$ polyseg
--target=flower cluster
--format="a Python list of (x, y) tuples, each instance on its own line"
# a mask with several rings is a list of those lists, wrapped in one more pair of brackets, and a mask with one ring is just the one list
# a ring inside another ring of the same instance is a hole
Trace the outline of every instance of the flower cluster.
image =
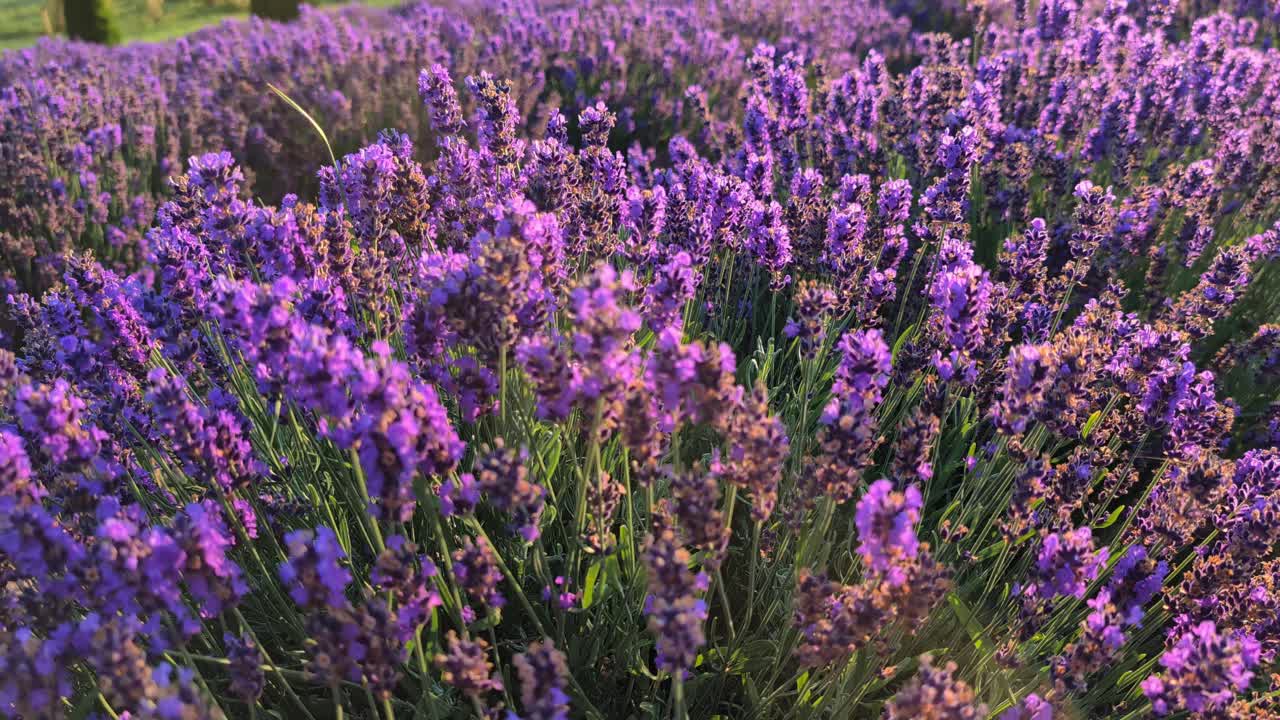
[[(395, 9), (306, 10), (295, 23), (235, 22), (166, 43), (100, 48), (51, 40), (0, 58), (0, 716), (160, 717), (400, 715), (528, 718), (736, 715), (769, 719), (814, 709), (836, 716), (985, 717), (1261, 716), (1276, 704), (1264, 680), (1280, 659), (1280, 331), (1276, 326), (1280, 232), (1280, 16), (1264, 2), (753, 0), (710, 3), (532, 0), (474, 4), (423, 0)], [(262, 102), (269, 82), (291, 101)]]
[(872, 463), (872, 455), (880, 442), (877, 409), (888, 381), (892, 361), (881, 331), (873, 329), (846, 334), (836, 345), (841, 357), (832, 388), (832, 397), (823, 410), (819, 440), (821, 451), (814, 476), (817, 487), (809, 491), (814, 494), (821, 493), (839, 502), (846, 502), (854, 497), (863, 473)]
[(645, 549), (645, 562), (649, 578), (644, 610), (648, 618), (649, 628), (657, 640), (657, 663), (660, 668), (675, 673), (687, 673), (693, 666), (696, 655), (705, 640), (703, 624), (708, 615), (708, 606), (698, 593), (707, 589), (709, 579), (705, 573), (694, 573), (690, 568), (692, 557), (683, 547), (669, 511), (664, 507), (658, 507), (655, 513), (648, 543)]
[(915, 678), (893, 696), (886, 705), (884, 715), (885, 720), (904, 720), (911, 718), (934, 720), (950, 719), (961, 720), (984, 717), (988, 707), (977, 702), (973, 691), (967, 684), (955, 677), (958, 668), (955, 662), (951, 662), (941, 667), (934, 666), (931, 655), (923, 655), (920, 660), (920, 668)]
[(1221, 635), (1212, 622), (1204, 622), (1188, 630), (1161, 656), (1160, 663), (1165, 671), (1150, 677), (1142, 683), (1143, 693), (1150, 699), (1157, 714), (1164, 715), (1180, 710), (1196, 713), (1210, 713), (1223, 710), (1237, 693), (1247, 687), (1254, 674), (1252, 669), (1261, 661), (1257, 641), (1248, 636), (1233, 637)]

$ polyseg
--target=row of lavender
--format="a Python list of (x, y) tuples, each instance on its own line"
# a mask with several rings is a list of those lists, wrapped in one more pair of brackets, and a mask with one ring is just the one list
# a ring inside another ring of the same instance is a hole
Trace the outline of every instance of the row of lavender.
[(414, 87), (417, 70), (440, 61), (461, 77), (483, 70), (518, 80), (516, 101), (523, 117), (540, 121), (559, 107), (571, 117), (592, 101), (608, 101), (635, 137), (666, 140), (685, 114), (684, 88), (698, 82), (714, 103), (727, 106), (742, 83), (745, 57), (757, 40), (766, 38), (819, 53), (839, 67), (853, 65), (852, 54), (880, 45), (892, 56), (906, 51), (909, 26), (873, 3), (735, 1), (714, 3), (696, 11), (683, 4), (617, 3), (602, 0), (566, 6), (537, 0), (464, 4), (461, 8), (423, 3), (385, 11), (353, 8), (335, 13), (308, 10), (296, 24), (228, 23), (168, 44), (113, 48), (47, 41), (29, 50), (7, 53), (0, 62), (0, 136), (8, 149), (0, 159), (0, 266), (25, 289), (44, 290), (56, 277), (51, 260), (67, 249), (87, 248), (121, 268), (135, 268), (145, 255), (145, 229), (167, 193), (167, 180), (188, 156), (227, 149), (245, 166), (250, 185), (277, 201), (283, 188), (314, 191), (313, 175), (324, 155), (307, 122), (268, 90), (268, 82), (280, 88), (320, 120), (339, 148), (353, 149), (373, 140), (379, 127), (392, 126), (423, 140)]
[[(13, 352), (0, 351), (0, 574), (0, 709), (19, 716), (292, 717), (988, 717), (1270, 717), (1279, 630), (1275, 517), (1280, 500), (1280, 352), (1277, 215), (1280, 72), (1264, 8), (1056, 2), (957, 8), (945, 19), (905, 6), (849, 9), (874, 33), (866, 53), (825, 23), (824, 8), (726, 4), (694, 11), (506, 6), (477, 37), (461, 17), (417, 7), (397, 18), (433, 18), (421, 33), (316, 14), (280, 35), (334, 32), (371, 39), (358, 69), (394, 40), (426, 69), (400, 88), (400, 63), (381, 59), (385, 83), (347, 121), (323, 104), (334, 81), (305, 76), (288, 90), (340, 144), (356, 144), (373, 116), (400, 102), (375, 141), (329, 165), (306, 117), (234, 104), (200, 122), (236, 151), (197, 154), (168, 186), (158, 149), (143, 157), (123, 135), (102, 158), (120, 175), (151, 173), (126, 252), (63, 254), (49, 293), (12, 296)], [(76, 134), (22, 91), (87, 80), (50, 66), (5, 95), (28, 125), (78, 148)], [(104, 248), (83, 233), (119, 226), (109, 213), (80, 219), (78, 235), (17, 234), (51, 252)], [(276, 115), (273, 150), (259, 155), (213, 130)], [(267, 50), (235, 50), (246, 34), (271, 47), (266, 30), (228, 30), (229, 68)], [(51, 152), (21, 185), (32, 189), (76, 161)], [(245, 163), (283, 191), (275, 205), (253, 200)], [(780, 46), (749, 44), (781, 28), (807, 28)], [(290, 72), (326, 72), (297, 49)], [(926, 34), (923, 21), (971, 35)], [(5, 61), (33, 68), (42, 50)]]

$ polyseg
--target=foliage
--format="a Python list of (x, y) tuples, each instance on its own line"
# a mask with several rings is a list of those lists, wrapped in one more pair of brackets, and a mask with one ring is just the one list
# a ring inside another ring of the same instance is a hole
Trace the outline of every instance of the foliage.
[(121, 38), (111, 0), (65, 0), (63, 10), (67, 34), (71, 38), (99, 44), (112, 45), (119, 43)]

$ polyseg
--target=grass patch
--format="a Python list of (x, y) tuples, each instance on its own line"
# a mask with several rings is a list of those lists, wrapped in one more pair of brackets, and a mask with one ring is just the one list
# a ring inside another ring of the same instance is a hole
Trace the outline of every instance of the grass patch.
[[(171, 0), (164, 2), (159, 16), (150, 12), (148, 0), (115, 0), (115, 7), (124, 40), (158, 42), (178, 37), (227, 19), (243, 19), (249, 17), (247, 1), (243, 6), (228, 2), (207, 2), (203, 0)], [(48, 5), (38, 0), (0, 0), (0, 49), (13, 49), (31, 46), (47, 34), (42, 13)], [(398, 4), (398, 0), (370, 0), (362, 4), (373, 6), (388, 6)], [(318, 6), (332, 6), (340, 3), (323, 0), (316, 0), (311, 3)]]

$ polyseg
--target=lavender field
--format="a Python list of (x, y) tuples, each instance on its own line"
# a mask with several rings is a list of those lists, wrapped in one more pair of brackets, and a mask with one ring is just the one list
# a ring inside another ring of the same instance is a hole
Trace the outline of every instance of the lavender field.
[(1280, 718), (1280, 4), (1264, 0), (646, 0), (427, 0), (394, 8), (305, 9), (295, 22), (230, 21), (166, 43), (107, 47), (53, 39), (0, 55), (0, 597), (0, 717), (22, 718), (328, 720), (699, 720)]

